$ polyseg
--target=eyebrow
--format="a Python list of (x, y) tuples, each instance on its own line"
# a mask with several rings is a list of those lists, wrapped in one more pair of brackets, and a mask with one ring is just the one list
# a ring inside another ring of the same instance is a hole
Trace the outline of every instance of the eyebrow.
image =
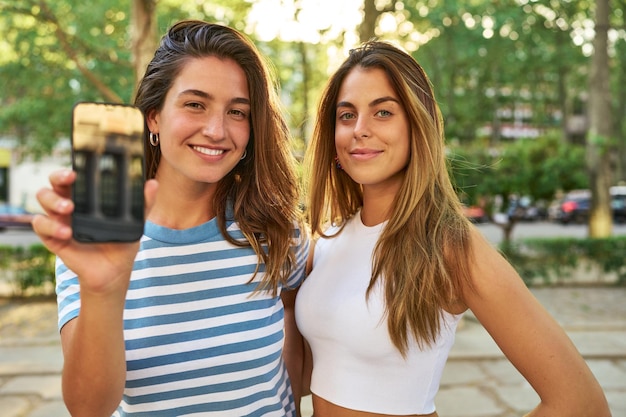
[[(210, 100), (214, 99), (213, 95), (208, 93), (201, 90), (193, 89), (183, 90), (178, 96), (191, 95)], [(235, 104), (242, 104), (250, 106), (251, 104), (249, 99), (244, 97), (235, 97), (230, 100), (230, 103)]]
[[(389, 96), (385, 96), (376, 99), (369, 103), (369, 107), (373, 107), (386, 102), (390, 101), (395, 103), (400, 104), (398, 100), (396, 98)], [(337, 104), (336, 108), (343, 107), (347, 107), (354, 108), (355, 106), (351, 103), (347, 101), (342, 101), (338, 103)]]

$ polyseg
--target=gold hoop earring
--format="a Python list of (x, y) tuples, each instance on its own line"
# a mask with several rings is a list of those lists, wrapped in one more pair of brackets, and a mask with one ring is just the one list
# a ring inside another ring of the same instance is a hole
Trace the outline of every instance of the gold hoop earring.
[(151, 145), (155, 147), (157, 147), (159, 144), (160, 139), (158, 133), (155, 134), (155, 133), (150, 132), (149, 135), (149, 140)]

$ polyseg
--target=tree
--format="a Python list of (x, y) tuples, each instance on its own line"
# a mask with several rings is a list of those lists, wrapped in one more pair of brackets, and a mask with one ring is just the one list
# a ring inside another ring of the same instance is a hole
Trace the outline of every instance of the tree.
[[(183, 0), (162, 0), (158, 2), (154, 0), (112, 0), (93, 4), (74, 0), (0, 0), (0, 50), (7, 52), (0, 56), (0, 76), (13, 82), (0, 86), (0, 135), (16, 138), (18, 152), (36, 156), (49, 154), (59, 140), (69, 136), (69, 120), (73, 104), (78, 101), (132, 102), (136, 86), (154, 52), (161, 31), (180, 19), (193, 18), (226, 24), (246, 33), (255, 41), (253, 34), (247, 33), (246, 18), (252, 3), (246, 0), (215, 0), (211, 2), (187, 2)], [(310, 47), (303, 43), (298, 49), (288, 42), (277, 41), (270, 44), (257, 43), (274, 62), (283, 62), (282, 51), (295, 52), (300, 55), (303, 68), (290, 69), (288, 63), (278, 66), (281, 84), (288, 88), (281, 93), (297, 106), (304, 106), (304, 112), (295, 111), (293, 125), (300, 127), (303, 135), (308, 117), (308, 95), (302, 95), (301, 73), (312, 83), (310, 90), (314, 91), (325, 78), (314, 62), (309, 61)], [(306, 68), (313, 72), (310, 77), (306, 72)], [(320, 57), (312, 53), (316, 61)]]
[[(451, 172), (458, 191), (467, 205), (485, 204), (488, 211), (493, 215), (494, 209), (506, 214), (511, 196), (527, 196), (534, 202), (551, 202), (557, 193), (588, 187), (588, 179), (585, 172), (580, 170), (580, 166), (584, 164), (584, 148), (580, 146), (573, 146), (563, 142), (558, 136), (547, 136), (532, 140), (523, 140), (504, 144), (487, 152), (483, 146), (455, 146), (450, 149)], [(504, 236), (503, 241), (508, 243), (518, 219), (511, 217), (507, 222), (497, 224), (502, 228)], [(501, 207), (495, 207), (496, 199), (502, 202)]]
[(587, 165), (589, 173), (592, 197), (589, 221), (589, 236), (595, 238), (608, 237), (612, 232), (612, 215), (610, 203), (611, 199), (609, 189), (612, 184), (611, 154), (614, 148), (613, 139), (612, 103), (609, 85), (610, 81), (608, 49), (609, 14), (609, 0), (596, 0), (594, 51), (591, 63), (589, 102), (590, 124), (587, 141)]
[(390, 2), (384, 6), (378, 6), (376, 0), (363, 0), (363, 18), (358, 30), (360, 43), (362, 43), (372, 39), (377, 36), (376, 30), (378, 21), (381, 15), (385, 13), (395, 11), (395, 1)]
[[(249, 0), (214, 0), (210, 2), (175, 0), (110, 0), (106, 2), (87, 3), (76, 0), (0, 0), (0, 76), (11, 81), (0, 86), (0, 135), (18, 138), (21, 149), (31, 153), (47, 154), (59, 138), (67, 137), (71, 106), (78, 100), (116, 101), (130, 102), (138, 79), (162, 31), (180, 18), (196, 18), (227, 24), (248, 34), (275, 66), (280, 82), (280, 91), (295, 137), (305, 143), (318, 94), (335, 62), (327, 52), (334, 49), (340, 54), (356, 36), (345, 36), (350, 29), (338, 34), (327, 28), (319, 28), (321, 42), (276, 39), (260, 41), (249, 23), (249, 12), (257, 2)], [(511, 139), (504, 134), (506, 128), (518, 124), (535, 126), (541, 134), (566, 130), (568, 118), (575, 112), (584, 113), (587, 107), (589, 69), (585, 26), (590, 17), (592, 0), (562, 2), (461, 0), (454, 2), (422, 0), (362, 0), (362, 22), (353, 32), (362, 42), (373, 37), (398, 42), (418, 59), (432, 80), (445, 120), (447, 138), (454, 143), (479, 143), (483, 146), (496, 146)], [(626, 108), (626, 74), (622, 71), (613, 71), (610, 80), (618, 115)], [(612, 64), (619, 68), (626, 62), (625, 34), (621, 30), (611, 47), (615, 54)], [(623, 0), (610, 0), (614, 6), (609, 16), (614, 27), (624, 27)], [(626, 136), (626, 118), (614, 117), (614, 135)], [(295, 5), (294, 21), (308, 2), (284, 2)], [(621, 154), (626, 156), (626, 145), (620, 143)]]
[(127, 35), (130, 6), (129, 0), (108, 1), (106, 6), (101, 3), (86, 3), (75, 0), (59, 0), (54, 2), (43, 0), (0, 0), (0, 39), (4, 39), (4, 48), (9, 51), (0, 58), (0, 77), (12, 81), (0, 86), (0, 133), (16, 138), (19, 148), (28, 154), (41, 155), (48, 154), (55, 146), (58, 140), (69, 136), (70, 117), (72, 105), (78, 101), (96, 101), (129, 102), (134, 90), (133, 73)]
[(135, 92), (139, 81), (143, 77), (146, 68), (153, 56), (157, 45), (156, 14), (156, 0), (133, 0), (133, 4), (131, 16), (132, 59), (134, 66)]

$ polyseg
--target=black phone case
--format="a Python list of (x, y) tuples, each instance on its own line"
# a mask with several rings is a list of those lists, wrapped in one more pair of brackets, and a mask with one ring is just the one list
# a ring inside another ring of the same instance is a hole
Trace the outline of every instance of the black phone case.
[[(72, 198), (76, 207), (72, 216), (73, 238), (81, 242), (130, 242), (139, 240), (143, 234), (144, 224), (144, 206), (143, 191), (145, 179), (144, 137), (145, 123), (143, 116), (139, 110), (132, 106), (119, 104), (88, 102), (80, 102), (75, 104), (72, 111), (72, 168), (78, 174), (72, 189)], [(131, 117), (138, 126), (132, 126), (127, 123), (127, 116)], [(141, 114), (141, 129), (139, 129), (137, 119)]]

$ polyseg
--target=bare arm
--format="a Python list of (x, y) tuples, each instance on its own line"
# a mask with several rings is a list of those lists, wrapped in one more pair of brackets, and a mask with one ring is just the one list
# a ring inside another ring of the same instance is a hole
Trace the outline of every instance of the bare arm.
[(283, 352), (284, 358), (290, 379), (295, 402), (296, 406), (297, 416), (300, 416), (300, 403), (302, 392), (303, 348), (303, 339), (297, 327), (295, 320), (295, 298), (298, 290), (282, 290), (281, 297), (284, 305), (285, 337)]
[[(303, 337), (303, 365), (301, 382), (302, 381), (301, 395), (302, 397), (313, 394), (310, 389), (313, 365), (312, 351), (307, 341)], [(309, 248), (309, 252), (305, 269), (305, 273), (307, 277), (311, 272), (313, 268), (314, 253), (316, 242), (316, 240), (313, 240)]]
[(126, 379), (126, 367), (122, 317), (123, 301), (121, 308), (118, 301), (104, 297), (100, 299), (87, 297), (81, 293), (81, 311), (79, 317), (70, 321), (62, 328), (61, 335), (64, 359), (62, 378), (63, 397), (66, 405), (71, 414), (76, 417), (85, 416), (111, 416), (121, 401)]
[(475, 255), (475, 262), (472, 268), (474, 291), (464, 290), (464, 300), (507, 357), (533, 387), (541, 399), (540, 404), (526, 416), (531, 417), (609, 417), (610, 412), (602, 389), (582, 357), (564, 331), (535, 298), (513, 268), (482, 236), (478, 231), (474, 229), (472, 238)]
[[(61, 331), (64, 360), (64, 366), (62, 379), (64, 400), (73, 417), (110, 416), (120, 403), (126, 379), (125, 350), (123, 336), (123, 312), (126, 294), (135, 257), (139, 246), (138, 242), (126, 244), (82, 244), (72, 239), (71, 216), (74, 207), (70, 199), (70, 189), (76, 175), (70, 171), (64, 170), (53, 173), (50, 177), (51, 189), (41, 189), (36, 196), (47, 215), (37, 215), (33, 221), (33, 228), (48, 249), (60, 257), (64, 262), (78, 277), (80, 285), (81, 308), (79, 316), (66, 324)], [(156, 190), (156, 181), (146, 183), (146, 206), (151, 206)]]
[(313, 364), (312, 353), (308, 343), (304, 338), (304, 355), (303, 364), (302, 387), (302, 397), (313, 394), (312, 393), (310, 388)]

